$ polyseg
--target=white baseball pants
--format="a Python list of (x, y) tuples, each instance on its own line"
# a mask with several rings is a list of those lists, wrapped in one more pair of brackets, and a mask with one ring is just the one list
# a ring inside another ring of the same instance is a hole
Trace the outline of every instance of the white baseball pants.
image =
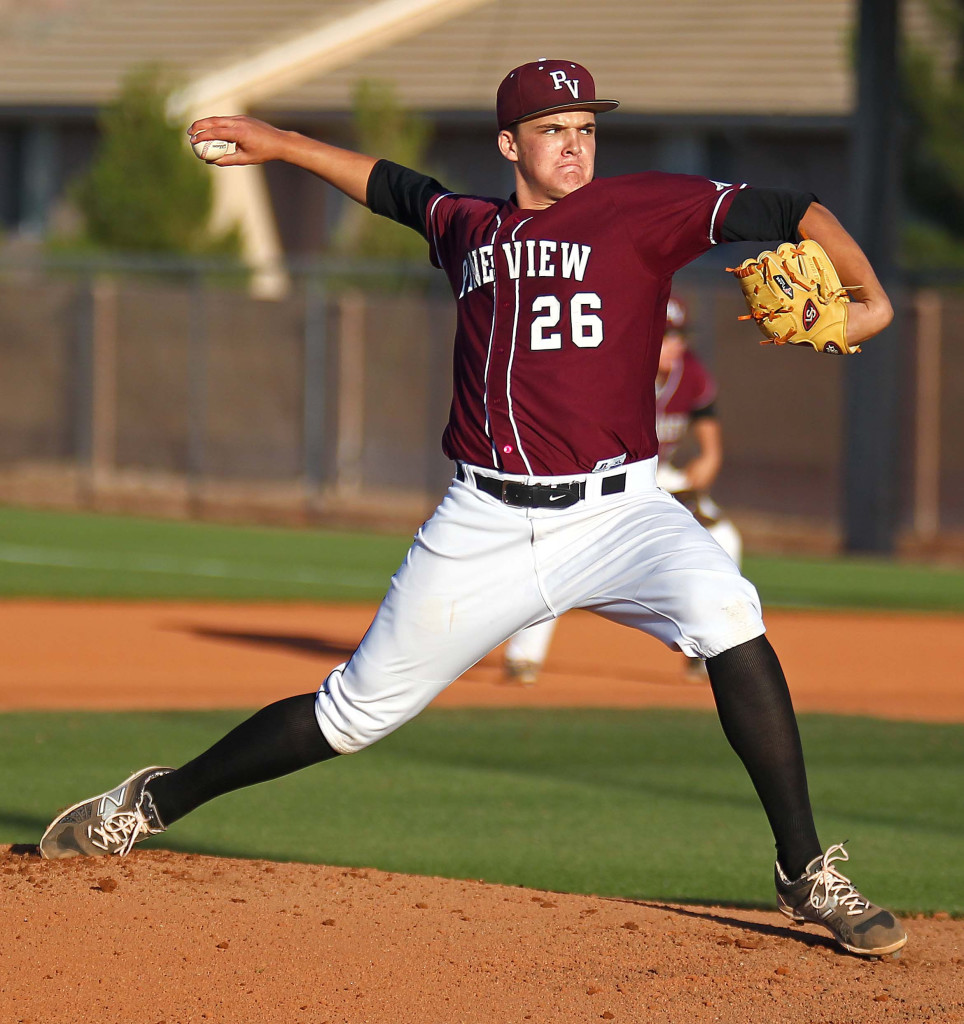
[[(318, 692), (315, 711), (324, 737), (337, 752), (350, 753), (367, 747), (417, 715), (435, 696), (498, 645), (521, 629), (578, 607), (638, 629), (691, 656), (710, 657), (765, 633), (757, 592), (722, 549), (674, 498), (655, 485), (655, 458), (618, 468), (627, 475), (625, 492), (601, 496), (602, 473), (585, 475), (586, 498), (565, 509), (529, 509), (508, 506), (476, 488), (473, 474), (498, 475), (465, 466), (466, 480), (453, 480), (439, 508), (419, 530), (370, 627), (351, 659), (331, 672)], [(501, 477), (529, 483), (556, 483), (574, 478)]]
[[(505, 663), (529, 664), (537, 669), (543, 665), (547, 657), (558, 619), (553, 618), (523, 629), (509, 639), (505, 652)], [(706, 531), (723, 549), (739, 568), (742, 560), (742, 536), (729, 518), (722, 518), (711, 525), (705, 527)], [(662, 482), (658, 470), (657, 481), (664, 489), (669, 490)]]

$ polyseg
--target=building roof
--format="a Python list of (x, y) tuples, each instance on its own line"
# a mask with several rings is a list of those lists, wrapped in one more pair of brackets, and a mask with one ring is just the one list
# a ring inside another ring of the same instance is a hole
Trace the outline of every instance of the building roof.
[[(346, 53), (343, 65), (328, 67), (259, 101), (260, 110), (337, 111), (349, 109), (353, 86), (364, 77), (394, 81), (403, 104), (424, 111), (487, 111), (492, 107), (495, 88), (509, 67), (543, 56), (573, 59), (591, 68), (600, 94), (620, 98), (624, 112), (644, 114), (847, 116), (855, 104), (851, 51), (856, 0), (810, 0), (806, 3), (774, 3), (770, 0), (568, 0), (474, 0), (460, 9), (449, 2), (440, 24), (413, 23), (412, 30), (366, 54)], [(0, 107), (97, 107), (114, 98), (125, 73), (138, 63), (155, 62), (170, 66), (187, 81), (238, 65), (262, 52), (377, 6), (373, 0), (105, 0), (0, 0)], [(904, 6), (914, 15), (920, 0)]]
[(115, 98), (124, 75), (137, 64), (160, 63), (189, 80), (255, 54), (271, 43), (280, 42), (369, 5), (367, 0), (125, 0), (7, 0), (0, 16), (0, 105), (99, 106)]
[(600, 0), (588, 3), (553, 0), (494, 0), (459, 18), (366, 57), (338, 73), (326, 75), (275, 97), (270, 106), (291, 109), (342, 109), (349, 104), (351, 86), (362, 77), (395, 81), (402, 104), (416, 109), (491, 110), (497, 85), (511, 67), (541, 57), (574, 59), (594, 73), (598, 94), (621, 99), (621, 112), (657, 114), (664, 113), (838, 115), (849, 113), (853, 105), (853, 77), (847, 52), (854, 5), (850, 0), (810, 0), (806, 3), (775, 4), (767, 0)]

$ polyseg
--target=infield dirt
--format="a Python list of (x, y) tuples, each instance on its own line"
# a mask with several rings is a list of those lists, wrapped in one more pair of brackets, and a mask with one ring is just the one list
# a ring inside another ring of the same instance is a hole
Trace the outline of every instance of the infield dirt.
[[(32, 847), (0, 848), (0, 1013), (1, 1024), (238, 1024), (250, 1022), (325, 1024), (466, 1024), (614, 1022), (843, 1024), (931, 1021), (964, 1024), (964, 925), (941, 915), (906, 922), (911, 941), (899, 959), (868, 961), (838, 952), (821, 929), (794, 927), (775, 912), (656, 904), (325, 866), (237, 860), (138, 850), (126, 859), (41, 862)], [(0, 708), (180, 708), (253, 706), (317, 686), (327, 669), (347, 657), (371, 619), (371, 606), (6, 603), (0, 645)], [(800, 711), (834, 711), (930, 721), (964, 721), (959, 667), (964, 661), (964, 617), (768, 612), (768, 623)], [(501, 686), (498, 653), (480, 664), (439, 698), (440, 705), (486, 706), (713, 707), (707, 686), (684, 681), (678, 657), (643, 638), (585, 614), (563, 618), (545, 675), (533, 688)]]

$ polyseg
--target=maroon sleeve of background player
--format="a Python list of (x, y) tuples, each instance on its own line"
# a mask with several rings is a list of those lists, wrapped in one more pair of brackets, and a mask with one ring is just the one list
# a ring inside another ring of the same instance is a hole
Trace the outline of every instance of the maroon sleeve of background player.
[(746, 185), (715, 182), (699, 176), (671, 174), (660, 172), (646, 172), (609, 180), (610, 196), (619, 211), (642, 262), (658, 277), (671, 275), (721, 241), (723, 223), (735, 196)]
[(715, 399), (717, 395), (717, 386), (715, 380), (709, 371), (695, 354), (689, 350), (684, 353), (683, 358), (684, 362), (683, 377), (680, 387), (685, 383), (688, 396), (689, 412), (710, 405)]

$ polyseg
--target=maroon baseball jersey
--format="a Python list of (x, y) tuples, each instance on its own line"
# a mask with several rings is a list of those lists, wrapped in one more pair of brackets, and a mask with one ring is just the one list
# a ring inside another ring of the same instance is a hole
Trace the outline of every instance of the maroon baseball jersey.
[(511, 201), (440, 193), (426, 204), (426, 228), (432, 262), (446, 272), (458, 305), (452, 408), (442, 446), (449, 457), (515, 474), (562, 475), (597, 471), (657, 454), (654, 384), (672, 274), (721, 240), (722, 225), (732, 200), (745, 185), (726, 185), (695, 176), (646, 172), (593, 181), (543, 210), (522, 210)]
[(658, 455), (661, 460), (670, 458), (684, 437), (694, 413), (711, 406), (716, 397), (717, 389), (714, 379), (695, 354), (686, 349), (661, 385), (657, 384), (655, 393), (656, 429), (658, 440)]

